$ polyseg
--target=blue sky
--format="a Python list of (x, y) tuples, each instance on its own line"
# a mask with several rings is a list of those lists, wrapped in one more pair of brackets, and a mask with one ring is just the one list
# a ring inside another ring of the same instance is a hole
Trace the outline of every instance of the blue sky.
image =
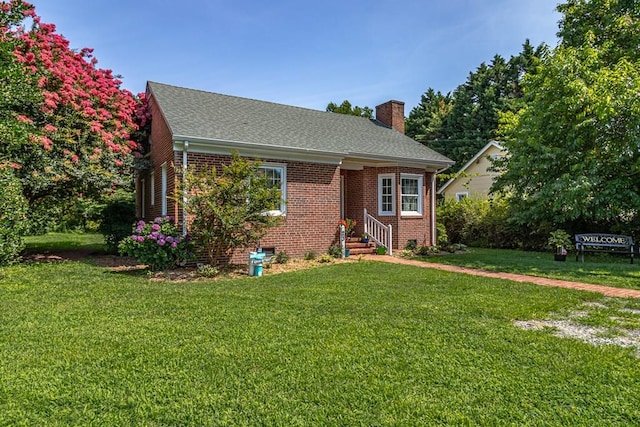
[(498, 54), (507, 58), (518, 53), (527, 37), (535, 47), (542, 42), (556, 46), (559, 15), (555, 10), (557, 0), (271, 0), (89, 0), (32, 0), (43, 21), (56, 24), (58, 32), (69, 40), (72, 48), (92, 47), (101, 67), (110, 69), (123, 77), (123, 86), (135, 93), (143, 91), (147, 80), (221, 93), (323, 110), (329, 102), (339, 103), (346, 99), (355, 105), (372, 107), (391, 99), (405, 101), (405, 115), (420, 101), (420, 96), (430, 87), (446, 93), (464, 83), (469, 73)]

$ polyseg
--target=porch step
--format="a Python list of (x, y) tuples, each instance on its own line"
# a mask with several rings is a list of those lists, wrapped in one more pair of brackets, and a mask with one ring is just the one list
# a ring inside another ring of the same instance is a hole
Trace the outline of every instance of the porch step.
[(369, 254), (376, 254), (376, 246), (374, 242), (363, 243), (358, 239), (347, 239), (345, 244), (345, 248), (350, 250), (350, 255)]
[(355, 255), (368, 254), (375, 254), (376, 252), (376, 248), (374, 247), (368, 247), (366, 248), (359, 248), (349, 249), (350, 253), (351, 256)]

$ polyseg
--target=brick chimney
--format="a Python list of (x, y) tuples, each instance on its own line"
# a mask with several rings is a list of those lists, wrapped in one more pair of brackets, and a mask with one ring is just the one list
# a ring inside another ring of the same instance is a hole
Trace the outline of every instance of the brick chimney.
[(377, 120), (386, 125), (403, 134), (405, 133), (404, 102), (392, 100), (376, 107), (376, 120)]

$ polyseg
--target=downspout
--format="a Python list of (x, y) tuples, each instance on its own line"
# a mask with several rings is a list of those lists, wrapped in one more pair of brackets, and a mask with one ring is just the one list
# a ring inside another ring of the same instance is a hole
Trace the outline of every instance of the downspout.
[(436, 214), (436, 178), (437, 174), (449, 168), (448, 166), (439, 170), (437, 169), (432, 173), (431, 180), (431, 245), (436, 247), (437, 243), (437, 239)]
[(183, 197), (182, 220), (182, 231), (183, 235), (187, 235), (187, 212), (185, 208), (187, 201), (187, 190), (184, 184), (185, 177), (187, 172), (187, 163), (188, 159), (187, 152), (189, 145), (189, 141), (184, 141), (183, 148), (182, 169), (183, 175), (182, 173)]

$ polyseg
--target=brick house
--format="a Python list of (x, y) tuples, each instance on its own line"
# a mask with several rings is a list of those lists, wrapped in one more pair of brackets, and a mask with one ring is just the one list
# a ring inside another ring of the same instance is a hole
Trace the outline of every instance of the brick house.
[[(148, 220), (161, 215), (172, 215), (184, 224), (186, 216), (171, 197), (185, 166), (221, 165), (229, 161), (231, 152), (259, 160), (265, 172), (281, 190), (285, 200), (277, 213), (285, 217), (284, 224), (271, 230), (261, 242), (262, 247), (283, 251), (294, 257), (301, 257), (307, 252), (323, 253), (338, 240), (338, 222), (340, 218), (355, 218), (358, 222), (356, 234), (364, 233), (366, 209), (370, 221), (374, 218), (391, 226), (391, 248), (402, 248), (409, 239), (428, 246), (435, 243), (435, 174), (451, 165), (451, 160), (404, 135), (404, 102), (390, 101), (377, 107), (375, 120), (290, 106), (148, 82), (147, 95), (152, 119), (148, 154), (151, 167), (140, 173), (136, 182), (138, 217)], [(234, 262), (246, 258), (246, 253), (236, 252)], [(375, 231), (372, 222), (367, 222), (369, 232)]]

